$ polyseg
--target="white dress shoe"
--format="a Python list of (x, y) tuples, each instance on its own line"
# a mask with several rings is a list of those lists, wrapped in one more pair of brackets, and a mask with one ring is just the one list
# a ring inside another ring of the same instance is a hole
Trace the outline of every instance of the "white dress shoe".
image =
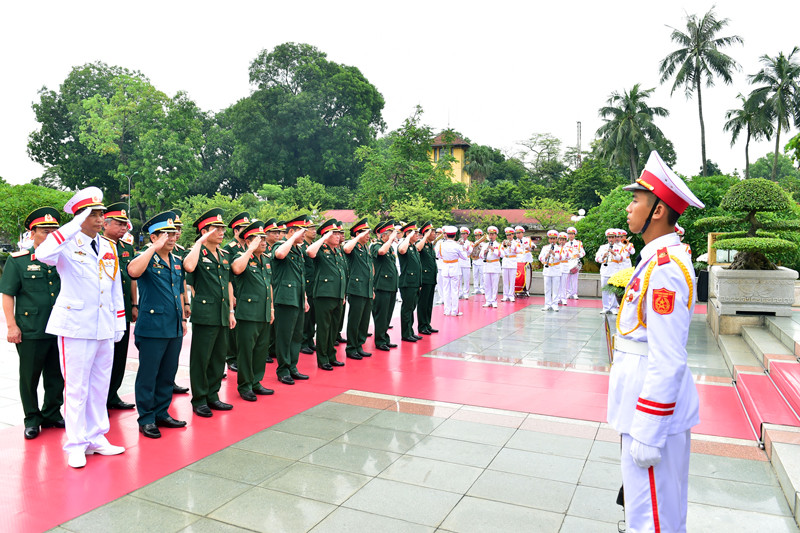
[(545, 306), (540, 309), (543, 311), (548, 311), (549, 309), (549, 307), (547, 306)]
[(492, 305), (493, 308), (498, 308), (498, 304), (495, 302), (493, 302)]
[(508, 300), (511, 302), (515, 302), (515, 297), (514, 299), (513, 297)]
[(560, 309), (556, 306), (553, 306), (552, 309), (553, 311), (558, 312), (559, 310)]
[(74, 451), (69, 454), (68, 459), (68, 466), (75, 468), (83, 468), (86, 464), (86, 457), (83, 451)]
[(491, 307), (492, 304), (490, 303), (486, 303), (482, 305), (482, 307), (487, 308), (487, 307)]
[(97, 454), (106, 456), (119, 455), (125, 451), (124, 447), (107, 444), (87, 449), (86, 454), (88, 455), (93, 454)]

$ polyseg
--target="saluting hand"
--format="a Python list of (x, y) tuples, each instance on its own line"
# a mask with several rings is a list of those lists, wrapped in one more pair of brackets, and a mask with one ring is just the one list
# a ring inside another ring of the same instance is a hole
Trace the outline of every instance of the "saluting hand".
[(263, 237), (259, 236), (253, 239), (248, 247), (248, 251), (252, 253), (253, 252), (260, 246), (261, 240)]
[(155, 251), (160, 251), (164, 247), (166, 243), (169, 238), (169, 233), (163, 232), (159, 236), (157, 240), (153, 243), (153, 247)]

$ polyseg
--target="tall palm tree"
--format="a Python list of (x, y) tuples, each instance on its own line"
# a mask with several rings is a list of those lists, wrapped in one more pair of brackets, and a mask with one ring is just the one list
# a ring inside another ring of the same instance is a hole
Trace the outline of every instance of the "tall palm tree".
[(745, 130), (746, 134), (745, 157), (746, 155), (745, 178), (749, 180), (749, 144), (751, 139), (758, 140), (762, 138), (770, 139), (773, 132), (773, 126), (763, 103), (759, 104), (754, 98), (746, 98), (740, 93), (737, 97), (741, 102), (741, 107), (726, 111), (726, 122), (723, 129), (731, 133), (731, 146), (733, 146), (741, 132)]
[(639, 175), (638, 164), (640, 154), (648, 153), (654, 145), (655, 141), (664, 137), (663, 133), (653, 121), (654, 117), (665, 117), (669, 115), (669, 111), (661, 107), (650, 107), (646, 101), (656, 88), (642, 90), (637, 82), (630, 91), (613, 92), (607, 101), (608, 105), (600, 108), (599, 115), (605, 122), (595, 133), (600, 139), (600, 153), (609, 159), (609, 163), (617, 165), (629, 164), (631, 182), (635, 181)]
[(686, 97), (690, 98), (693, 92), (697, 93), (701, 135), (702, 168), (704, 177), (706, 173), (705, 163), (708, 159), (706, 155), (705, 130), (703, 115), (701, 86), (704, 82), (707, 87), (713, 86), (715, 76), (722, 78), (727, 85), (732, 82), (731, 71), (740, 69), (738, 63), (729, 56), (721, 52), (721, 48), (743, 42), (740, 36), (716, 37), (717, 33), (729, 23), (729, 19), (717, 19), (712, 7), (701, 19), (694, 15), (687, 16), (686, 33), (672, 27), (671, 39), (682, 47), (668, 55), (660, 62), (661, 84), (674, 74), (675, 76), (671, 94), (680, 86), (684, 86)]
[(751, 84), (765, 84), (751, 92), (750, 98), (759, 103), (763, 103), (771, 118), (775, 123), (776, 141), (772, 174), (772, 180), (776, 179), (778, 157), (780, 146), (780, 136), (781, 130), (789, 131), (790, 118), (796, 127), (800, 127), (800, 64), (794, 55), (800, 51), (799, 47), (795, 47), (787, 57), (782, 52), (776, 57), (762, 56), (760, 60), (764, 66), (757, 74), (748, 77)]
[(466, 152), (466, 162), (464, 169), (470, 176), (473, 183), (483, 183), (491, 172), (494, 166), (493, 154), (490, 147), (482, 145), (471, 145)]

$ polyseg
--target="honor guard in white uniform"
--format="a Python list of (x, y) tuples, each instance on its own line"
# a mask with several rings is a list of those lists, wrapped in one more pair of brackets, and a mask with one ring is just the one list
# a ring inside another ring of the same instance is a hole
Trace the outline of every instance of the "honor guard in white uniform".
[[(606, 285), (609, 279), (614, 274), (615, 256), (614, 230), (610, 228), (604, 232), (608, 242), (600, 246), (595, 256), (595, 262), (600, 265), (601, 287)], [(608, 314), (615, 310), (618, 306), (616, 298), (611, 292), (602, 291), (602, 301), (603, 307), (599, 314)]]
[(627, 231), (623, 229), (619, 229), (619, 242), (622, 252), (622, 260), (619, 266), (620, 271), (632, 266), (632, 262), (631, 257), (635, 256), (635, 248), (631, 242), (627, 239)]
[(621, 459), (627, 531), (686, 531), (691, 428), (699, 422), (699, 405), (697, 392), (687, 360), (686, 343), (694, 305), (695, 276), (691, 261), (673, 230), (675, 222), (688, 206), (705, 207), (653, 150), (640, 179), (624, 188), (633, 192), (633, 199), (627, 208), (629, 226), (632, 232), (641, 234), (645, 243), (641, 260), (626, 290), (618, 316), (614, 347), (614, 362), (610, 375), (608, 401), (608, 422), (622, 437)]
[(476, 244), (484, 238), (484, 233), (482, 229), (476, 228), (473, 232), (475, 239), (475, 243), (471, 251), (470, 256), (472, 260), (473, 278), (473, 290), (474, 294), (485, 294), (484, 281), (483, 277), (484, 271), (484, 261), (480, 255), (480, 249), (481, 245)]
[(111, 445), (104, 435), (110, 430), (106, 405), (113, 359), (114, 343), (121, 340), (127, 329), (118, 254), (113, 242), (99, 235), (105, 209), (102, 192), (97, 187), (88, 187), (75, 194), (64, 207), (64, 211), (75, 216), (73, 220), (49, 235), (36, 251), (37, 260), (55, 266), (61, 279), (61, 289), (49, 319), (46, 332), (57, 336), (65, 385), (65, 417), (67, 438), (63, 448), (68, 455), (68, 464), (75, 469), (86, 465), (86, 454), (115, 455), (124, 452), (124, 448)]
[(461, 227), (460, 232), (461, 238), (459, 242), (465, 250), (466, 255), (466, 259), (459, 259), (459, 266), (461, 270), (461, 275), (459, 295), (459, 299), (469, 299), (469, 290), (471, 275), (471, 270), (470, 255), (473, 249), (474, 243), (469, 240), (470, 230), (466, 227)]
[[(533, 251), (536, 251), (536, 246), (531, 238), (524, 236), (525, 229), (522, 225), (518, 225), (514, 228), (516, 239), (520, 244), (522, 248), (522, 252), (518, 257), (518, 262), (524, 265), (522, 273), (523, 279), (526, 273), (533, 261)], [(525, 296), (528, 296), (527, 286), (523, 286), (521, 293)]]
[(442, 275), (443, 279), (444, 316), (459, 316), (463, 314), (459, 309), (459, 282), (461, 274), (459, 264), (459, 260), (467, 257), (463, 247), (455, 240), (458, 230), (453, 226), (444, 226), (443, 231), (447, 237), (437, 246), (437, 255), (442, 259), (443, 265)]
[(490, 225), (487, 229), (487, 241), (481, 244), (480, 258), (484, 261), (484, 284), (486, 301), (483, 307), (490, 307), (497, 308), (497, 296), (499, 283), (499, 279), (501, 274), (501, 262), (503, 255), (503, 250), (500, 244), (497, 240), (498, 232), (498, 228)]
[(568, 235), (566, 232), (559, 232), (558, 237), (558, 245), (561, 251), (561, 276), (559, 286), (559, 291), (556, 300), (559, 305), (567, 305), (566, 288), (570, 271), (577, 263), (577, 259), (573, 256), (572, 251), (567, 245)]
[(522, 247), (520, 243), (514, 239), (514, 230), (510, 227), (506, 227), (504, 231), (506, 239), (500, 244), (503, 251), (502, 267), (503, 289), (503, 296), (502, 301), (515, 302), (515, 282), (517, 271), (517, 264), (519, 256), (522, 254)]
[(566, 299), (578, 299), (578, 278), (580, 270), (581, 260), (587, 254), (581, 241), (576, 239), (577, 231), (576, 227), (569, 227), (567, 230), (568, 239), (567, 246), (572, 256), (576, 259), (576, 263), (570, 270), (566, 286)]
[(558, 232), (550, 229), (547, 233), (548, 244), (542, 247), (538, 259), (543, 266), (543, 277), (545, 302), (542, 311), (558, 311), (558, 303), (557, 298), (560, 290), (561, 268), (561, 250), (557, 243)]
[(440, 257), (439, 250), (440, 244), (444, 238), (442, 228), (436, 228), (435, 231), (436, 236), (434, 242), (437, 270), (437, 275), (436, 290), (434, 302), (434, 306), (442, 304), (444, 300), (442, 289), (443, 279), (442, 277), (443, 263)]
[(684, 241), (685, 230), (680, 225), (676, 224), (675, 227), (675, 232), (679, 237), (683, 246), (685, 251), (691, 259), (692, 251), (690, 245)]

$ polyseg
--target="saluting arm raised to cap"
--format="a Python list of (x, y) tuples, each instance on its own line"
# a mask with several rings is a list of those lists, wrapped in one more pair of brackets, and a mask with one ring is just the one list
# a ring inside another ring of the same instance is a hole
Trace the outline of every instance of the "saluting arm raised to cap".
[(202, 234), (199, 239), (195, 242), (190, 251), (184, 259), (183, 262), (183, 267), (185, 272), (193, 272), (196, 268), (199, 258), (200, 251), (203, 245), (209, 238), (213, 230), (209, 230)]

